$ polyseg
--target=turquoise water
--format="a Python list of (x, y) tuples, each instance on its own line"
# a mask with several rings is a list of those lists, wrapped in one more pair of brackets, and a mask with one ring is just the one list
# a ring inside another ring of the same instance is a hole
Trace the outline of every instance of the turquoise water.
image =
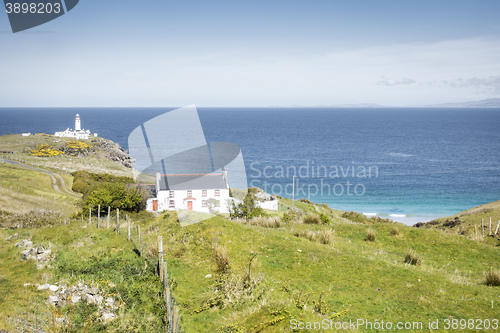
[[(292, 176), (296, 175), (295, 197), (328, 204), (333, 208), (375, 214), (409, 224), (454, 214), (472, 207), (500, 199), (500, 109), (383, 109), (259, 108), (199, 108), (199, 114), (207, 141), (233, 142), (241, 146), (246, 165), (249, 185), (264, 188), (269, 192), (285, 197), (292, 197)], [(119, 143), (126, 148), (130, 131), (149, 119), (174, 108), (156, 109), (108, 109), (90, 108), (68, 109), (4, 109), (0, 110), (0, 135), (25, 131), (50, 133), (72, 127), (74, 115), (80, 113), (83, 127)]]

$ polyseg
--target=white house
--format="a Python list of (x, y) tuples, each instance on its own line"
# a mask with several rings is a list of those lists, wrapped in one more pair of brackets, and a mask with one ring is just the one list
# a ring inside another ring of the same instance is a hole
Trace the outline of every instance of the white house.
[[(91, 134), (90, 130), (85, 130), (81, 128), (81, 122), (79, 114), (76, 114), (75, 121), (75, 129), (69, 129), (69, 128), (64, 131), (58, 132), (55, 133), (55, 136), (62, 137), (66, 137), (78, 139), (88, 139)], [(93, 135), (97, 136), (97, 132)]]
[(166, 175), (156, 174), (156, 198), (148, 199), (147, 210), (152, 211), (178, 210), (183, 209), (208, 213), (215, 210), (221, 213), (228, 213), (229, 192), (229, 185), (226, 170), (221, 173), (201, 174), (174, 174)]

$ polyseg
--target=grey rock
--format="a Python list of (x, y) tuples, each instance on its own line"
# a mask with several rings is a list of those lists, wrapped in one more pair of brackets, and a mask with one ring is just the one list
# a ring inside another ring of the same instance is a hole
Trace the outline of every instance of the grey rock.
[(38, 246), (40, 247), (37, 247), (36, 252), (38, 254), (44, 253), (45, 249), (41, 246)]
[(94, 297), (96, 303), (99, 304), (101, 304), (103, 300), (103, 296), (102, 296), (98, 294)]
[(52, 305), (57, 305), (57, 304), (59, 300), (57, 296), (49, 296), (48, 299), (48, 303)]
[(15, 234), (5, 239), (7, 241), (12, 239), (16, 237), (18, 237), (18, 233), (15, 233)]
[(49, 288), (49, 290), (53, 291), (51, 292), (56, 292), (59, 288), (58, 286), (54, 285), (50, 285)]
[(45, 290), (49, 289), (50, 285), (48, 284), (45, 284), (41, 285), (36, 289), (41, 290)]
[(95, 299), (93, 295), (88, 293), (86, 295), (85, 293), (85, 298), (84, 298), (86, 302), (91, 304), (94, 303), (95, 303)]
[(106, 300), (106, 305), (110, 307), (113, 307), (115, 305), (115, 301), (114, 298), (110, 297), (109, 296)]
[(81, 299), (81, 296), (79, 295), (74, 295), (71, 297), (71, 301), (74, 303), (78, 303)]
[(108, 322), (114, 320), (112, 319), (116, 318), (116, 315), (112, 313), (107, 312), (102, 314), (102, 319), (104, 322)]

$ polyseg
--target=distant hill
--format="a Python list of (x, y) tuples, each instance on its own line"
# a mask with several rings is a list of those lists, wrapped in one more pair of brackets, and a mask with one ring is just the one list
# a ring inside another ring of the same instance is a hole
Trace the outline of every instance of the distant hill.
[(491, 99), (486, 99), (477, 101), (473, 101), (454, 103), (446, 103), (431, 105), (424, 105), (424, 107), (444, 107), (467, 108), (500, 108), (500, 98), (489, 98)]
[(373, 108), (392, 107), (396, 108), (411, 107), (424, 107), (447, 108), (500, 108), (500, 98), (491, 98), (477, 101), (472, 101), (452, 103), (429, 104), (417, 105), (408, 105), (404, 106), (400, 105), (390, 105), (392, 106), (369, 103), (347, 104), (318, 105), (278, 105), (274, 105), (270, 107), (314, 107), (323, 108), (327, 107), (334, 108)]

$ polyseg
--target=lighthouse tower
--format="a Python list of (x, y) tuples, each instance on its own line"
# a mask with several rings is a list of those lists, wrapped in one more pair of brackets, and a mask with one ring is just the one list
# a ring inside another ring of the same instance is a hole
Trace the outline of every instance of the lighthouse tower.
[(79, 114), (76, 114), (75, 123), (75, 129), (76, 131), (80, 131), (81, 129), (81, 123)]

